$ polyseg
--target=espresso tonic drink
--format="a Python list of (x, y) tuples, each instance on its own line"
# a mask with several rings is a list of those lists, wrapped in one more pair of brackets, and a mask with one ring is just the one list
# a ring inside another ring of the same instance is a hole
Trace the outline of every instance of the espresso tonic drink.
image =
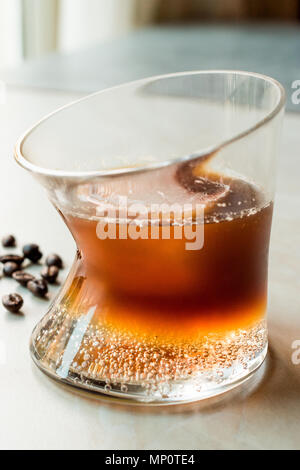
[[(199, 71), (149, 78), (99, 92), (69, 105), (48, 116), (23, 136), (16, 145), (16, 160), (40, 181), (74, 239), (76, 256), (70, 271), (60, 291), (33, 331), (30, 344), (32, 358), (41, 370), (59, 382), (102, 394), (144, 403), (169, 404), (199, 400), (226, 392), (250, 378), (263, 362), (267, 352), (267, 298), (268, 254), (274, 196), (275, 168), (284, 103), (284, 92), (280, 84), (268, 77), (252, 73), (232, 71)], [(60, 239), (56, 250), (62, 253), (70, 239)]]
[[(81, 380), (103, 381), (108, 392), (115, 384), (127, 389), (128, 385), (145, 387), (146, 393), (168, 395), (171, 387), (180, 389), (188, 379), (198, 388), (215, 383), (219, 384), (252, 365), (267, 345), (265, 321), (267, 294), (268, 249), (273, 205), (265, 202), (263, 193), (251, 183), (241, 179), (208, 172), (201, 158), (196, 160), (147, 173), (120, 177), (106, 184), (83, 187), (81, 196), (94, 202), (90, 212), (75, 215), (71, 212), (61, 213), (74, 236), (78, 249), (77, 262), (70, 280), (64, 288), (57, 310), (47, 322), (51, 344), (51, 361), (53, 348), (57, 348), (56, 360), (60, 363), (73, 337), (81, 344), (68, 366)], [(47, 342), (42, 331), (40, 346), (47, 357)], [(78, 326), (79, 318), (83, 318), (84, 326)], [(53, 342), (52, 331), (56, 331), (57, 338)], [(74, 333), (72, 321), (77, 325)]]

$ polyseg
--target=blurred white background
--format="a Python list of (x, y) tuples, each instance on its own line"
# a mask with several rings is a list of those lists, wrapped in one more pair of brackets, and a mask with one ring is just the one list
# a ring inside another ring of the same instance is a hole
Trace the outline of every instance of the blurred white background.
[(258, 20), (267, 21), (271, 20), (299, 22), (300, 16), (300, 0), (287, 0), (283, 2), (271, 0), (0, 0), (0, 67), (16, 66), (20, 61), (42, 56), (53, 51), (62, 52), (71, 52), (85, 47), (121, 36), (137, 28), (153, 23), (164, 23), (222, 21), (236, 22)]
[(151, 22), (159, 0), (0, 0), (0, 66), (13, 66), (25, 59), (34, 58), (53, 51), (68, 52), (99, 42), (116, 37), (136, 28)]

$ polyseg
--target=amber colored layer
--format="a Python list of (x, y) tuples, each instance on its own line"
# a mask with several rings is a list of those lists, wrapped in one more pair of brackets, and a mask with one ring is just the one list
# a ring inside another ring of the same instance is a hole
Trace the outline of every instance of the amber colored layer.
[(272, 213), (272, 205), (234, 219), (204, 224), (204, 247), (198, 251), (189, 251), (185, 249), (186, 240), (118, 239), (99, 240), (96, 233), (97, 221), (67, 216), (66, 220), (75, 238), (81, 255), (71, 284), (64, 294), (64, 301), (68, 302), (71, 311), (81, 313), (96, 305), (96, 311), (93, 321), (138, 334), (161, 336), (162, 340), (168, 336), (184, 338), (247, 327), (264, 317), (266, 308), (267, 286), (268, 248)]

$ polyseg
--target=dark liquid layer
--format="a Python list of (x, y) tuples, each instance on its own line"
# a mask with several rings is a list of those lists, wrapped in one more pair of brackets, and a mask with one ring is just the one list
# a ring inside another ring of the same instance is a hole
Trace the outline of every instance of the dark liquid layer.
[[(112, 239), (100, 240), (97, 236), (97, 224), (106, 222), (65, 215), (66, 221), (74, 236), (80, 252), (80, 257), (73, 280), (64, 298), (69, 304), (73, 302), (74, 311), (88, 310), (92, 306), (96, 307), (94, 318), (95, 325), (105, 323), (111, 327), (134, 334), (155, 337), (164, 342), (168, 338), (197, 338), (204, 335), (250, 327), (264, 317), (266, 308), (268, 252), (272, 212), (272, 204), (264, 205), (262, 196), (254, 186), (241, 180), (222, 177), (212, 175), (211, 180), (228, 186), (229, 190), (223, 196), (207, 205), (205, 212), (204, 235), (204, 245), (200, 250), (186, 251), (186, 239), (174, 239), (171, 226), (171, 240), (151, 239), (149, 225), (145, 224), (141, 229), (149, 233), (148, 239)], [(212, 195), (214, 188), (204, 183)], [(117, 234), (121, 224), (116, 220)], [(198, 225), (195, 220), (190, 222), (191, 226)]]

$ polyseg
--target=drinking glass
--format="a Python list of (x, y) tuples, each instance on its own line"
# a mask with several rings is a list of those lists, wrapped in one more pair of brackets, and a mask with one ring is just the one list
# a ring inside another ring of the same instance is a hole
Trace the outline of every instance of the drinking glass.
[(50, 200), (65, 221), (77, 244), (75, 261), (65, 283), (45, 316), (33, 330), (30, 347), (33, 360), (43, 372), (61, 382), (92, 391), (147, 403), (166, 404), (199, 400), (225, 392), (247, 380), (261, 365), (267, 353), (267, 329), (266, 324), (268, 253), (273, 206), (276, 160), (284, 103), (283, 87), (271, 78), (259, 74), (236, 71), (199, 71), (152, 77), (99, 92), (62, 108), (44, 119), (21, 137), (16, 146), (15, 156), (18, 163), (33, 174), (46, 189)]

